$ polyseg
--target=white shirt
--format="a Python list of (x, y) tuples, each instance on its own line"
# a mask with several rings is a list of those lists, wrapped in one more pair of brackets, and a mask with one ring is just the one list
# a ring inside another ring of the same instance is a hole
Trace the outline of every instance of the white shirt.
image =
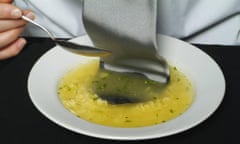
[[(158, 9), (158, 33), (172, 36), (192, 43), (211, 44), (236, 45), (240, 45), (240, 0), (166, 0), (159, 0)], [(51, 31), (59, 38), (72, 38), (86, 34), (82, 21), (82, 0), (15, 0), (16, 5), (24, 9), (30, 9), (34, 11), (36, 15), (36, 21), (47, 27)], [(28, 25), (27, 29), (25, 30), (24, 35), (42, 37), (46, 37), (46, 34), (32, 25)]]

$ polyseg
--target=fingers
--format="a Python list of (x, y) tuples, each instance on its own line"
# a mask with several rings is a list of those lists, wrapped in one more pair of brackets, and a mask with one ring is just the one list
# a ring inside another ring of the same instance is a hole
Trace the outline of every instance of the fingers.
[(22, 49), (26, 43), (26, 40), (22, 38), (19, 38), (19, 37), (23, 30), (27, 22), (21, 19), (21, 16), (24, 15), (30, 18), (30, 19), (34, 19), (34, 15), (31, 11), (25, 10), (21, 10), (15, 6), (11, 4), (12, 0), (0, 0), (0, 60), (6, 59), (13, 56), (17, 55)]
[[(25, 27), (26, 23), (24, 20), (3, 20), (5, 21), (0, 20), (0, 49), (8, 45), (17, 39), (22, 32), (24, 27)], [(28, 17), (32, 19), (34, 19), (34, 14), (31, 12), (27, 10), (23, 11), (23, 13)]]
[(19, 28), (12, 29), (5, 32), (0, 33), (0, 49), (3, 48), (11, 43), (17, 39), (22, 32), (23, 31), (23, 27), (19, 27)]
[(26, 22), (22, 20), (13, 20), (15, 21), (9, 20), (2, 20), (4, 21), (0, 21), (0, 32), (2, 32), (12, 29), (26, 25)]
[[(0, 50), (5, 49), (7, 48), (5, 47), (9, 47), (9, 45), (18, 39), (20, 34), (21, 34), (27, 22), (23, 21), (25, 20), (0, 20)], [(32, 19), (34, 19), (34, 15), (31, 11), (25, 10), (24, 9), (23, 14)]]
[(22, 38), (19, 38), (16, 40), (8, 46), (3, 49), (0, 50), (0, 60), (6, 59), (17, 55), (22, 50), (26, 43), (26, 40)]
[(0, 3), (0, 19), (17, 19), (21, 17), (22, 15), (22, 11), (18, 8), (15, 6), (10, 4)]
[[(7, 19), (9, 20), (5, 19), (7, 20), (1, 20), (0, 23), (0, 33), (14, 28), (21, 27), (27, 24), (27, 23), (26, 21), (21, 19), (11, 20)], [(33, 19), (35, 18), (33, 17), (35, 17), (33, 13), (29, 11), (25, 11), (24, 10), (23, 15), (26, 15), (28, 18)]]
[(22, 10), (23, 15), (33, 20), (35, 19), (35, 16), (33, 12), (29, 10)]

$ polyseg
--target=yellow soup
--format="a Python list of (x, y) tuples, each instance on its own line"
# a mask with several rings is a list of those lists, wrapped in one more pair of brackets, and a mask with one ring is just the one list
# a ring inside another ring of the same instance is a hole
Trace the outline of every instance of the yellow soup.
[[(180, 115), (189, 108), (193, 100), (194, 96), (194, 90), (192, 85), (186, 76), (182, 73), (175, 67), (171, 67), (170, 70), (171, 75), (170, 82), (159, 92), (158, 96), (153, 99), (144, 102), (121, 104), (112, 104), (98, 97), (98, 95), (93, 91), (94, 79), (97, 74), (99, 70), (99, 61), (94, 60), (86, 64), (76, 68), (68, 72), (61, 80), (58, 87), (58, 93), (61, 101), (66, 108), (75, 115), (79, 117), (88, 121), (102, 125), (117, 127), (140, 127), (158, 124), (163, 123), (176, 117)], [(117, 78), (116, 80), (111, 84), (117, 83)], [(146, 86), (146, 90), (150, 87)]]

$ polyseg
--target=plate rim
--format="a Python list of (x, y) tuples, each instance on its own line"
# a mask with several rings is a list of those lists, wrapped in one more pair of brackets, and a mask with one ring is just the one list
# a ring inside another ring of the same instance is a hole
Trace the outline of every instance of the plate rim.
[[(216, 61), (206, 53), (200, 49), (198, 47), (197, 49), (199, 52), (207, 56), (218, 68), (219, 69), (224, 81), (224, 86), (223, 93), (221, 97), (220, 101), (211, 112), (208, 112), (208, 113), (205, 117), (198, 121), (182, 129), (175, 130), (168, 133), (153, 135), (149, 136), (149, 135), (137, 137), (138, 136), (130, 137), (132, 136), (127, 137), (117, 136), (109, 136), (102, 134), (92, 132), (84, 131), (83, 130), (74, 128), (75, 127), (68, 126), (59, 120), (55, 119), (44, 110), (39, 105), (35, 100), (34, 102), (34, 96), (32, 96), (30, 81), (31, 81), (32, 73), (33, 70), (43, 57), (49, 53), (56, 51), (56, 49), (62, 49), (57, 46), (56, 46), (44, 53), (36, 62), (33, 66), (29, 74), (28, 79), (27, 85), (28, 91), (29, 96), (33, 104), (37, 110), (47, 118), (58, 125), (71, 131), (85, 135), (98, 138), (116, 140), (142, 140), (159, 138), (177, 134), (181, 132), (183, 132), (192, 128), (198, 125), (203, 122), (207, 119), (212, 115), (214, 114), (221, 104), (224, 98), (226, 90), (226, 82), (223, 71)], [(167, 39), (171, 39), (178, 42), (185, 44), (194, 48), (196, 48), (196, 46), (190, 44), (177, 39), (169, 36), (163, 35), (159, 35)], [(157, 127), (155, 126), (147, 126), (149, 127), (137, 128), (129, 128), (132, 129), (139, 130), (144, 128), (144, 129), (148, 128), (150, 129), (153, 127)], [(86, 35), (70, 40), (73, 41), (77, 41), (83, 37), (86, 37)], [(122, 128), (112, 128), (115, 129), (122, 130)], [(106, 128), (105, 126), (101, 126), (99, 127)], [(163, 125), (165, 124), (160, 124)], [(107, 129), (109, 128), (108, 126)]]

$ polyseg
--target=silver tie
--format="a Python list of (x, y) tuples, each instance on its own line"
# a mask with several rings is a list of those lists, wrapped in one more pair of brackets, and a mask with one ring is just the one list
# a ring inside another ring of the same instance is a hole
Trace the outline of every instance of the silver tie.
[(168, 66), (165, 60), (157, 53), (158, 49), (157, 42), (156, 43), (157, 35), (157, 0), (85, 0), (83, 8), (83, 20), (86, 31), (96, 47), (103, 48), (109, 50), (113, 52), (111, 56), (100, 58), (104, 63), (104, 68), (110, 70), (120, 72), (134, 72), (138, 73), (143, 74), (150, 79), (164, 83), (168, 81), (169, 77), (169, 71)]

